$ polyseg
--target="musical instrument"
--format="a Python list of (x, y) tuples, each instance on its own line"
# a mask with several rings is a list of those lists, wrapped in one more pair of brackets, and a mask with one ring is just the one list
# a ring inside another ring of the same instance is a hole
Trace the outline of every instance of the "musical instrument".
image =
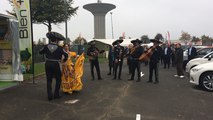
[(101, 54), (105, 52), (106, 51), (102, 50), (99, 52), (96, 50), (94, 52), (90, 52), (91, 56), (88, 56), (89, 60), (93, 60), (97, 58), (99, 53), (100, 53)]
[(136, 47), (131, 48), (131, 50), (130, 54), (134, 53), (134, 51), (140, 46), (134, 46)]
[(139, 57), (139, 60), (142, 61), (148, 61), (153, 53), (156, 47), (157, 46), (153, 46), (150, 48)]

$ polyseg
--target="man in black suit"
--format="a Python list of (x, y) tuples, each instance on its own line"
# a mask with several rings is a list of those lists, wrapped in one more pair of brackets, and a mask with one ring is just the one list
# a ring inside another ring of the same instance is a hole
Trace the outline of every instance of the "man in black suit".
[(125, 50), (124, 52), (124, 47), (120, 45), (123, 41), (124, 40), (120, 40), (120, 39), (115, 41), (111, 44), (116, 45), (114, 49), (114, 70), (115, 74), (114, 72), (114, 78), (112, 79), (117, 79), (117, 70), (119, 66), (119, 68), (118, 79), (121, 80), (121, 74), (123, 62), (124, 54)]
[(114, 74), (114, 44), (113, 46), (109, 46), (109, 52), (108, 56), (109, 64), (109, 73), (106, 75), (111, 75), (111, 73)]
[(195, 47), (194, 48), (190, 42), (188, 50), (188, 61), (190, 61), (190, 60), (195, 58), (197, 55), (197, 51)]
[(154, 80), (152, 80), (153, 75), (153, 71), (155, 75), (155, 80), (154, 84), (160, 83), (159, 82), (159, 63), (162, 52), (162, 48), (158, 45), (162, 43), (159, 39), (152, 39), (149, 41), (153, 42), (153, 46), (149, 49), (152, 49), (153, 53), (150, 58), (149, 65), (149, 80), (146, 82), (150, 83)]
[(92, 45), (87, 49), (87, 54), (89, 58), (90, 66), (90, 67), (92, 78), (93, 81), (95, 79), (94, 74), (94, 68), (95, 66), (96, 70), (98, 76), (98, 80), (102, 80), (100, 72), (100, 70), (98, 56), (99, 53), (103, 53), (105, 51), (101, 50), (101, 52), (96, 46), (96, 45), (95, 41), (92, 41), (88, 44)]
[(164, 64), (164, 68), (168, 67), (169, 70), (170, 64), (170, 59), (172, 52), (172, 51), (169, 45), (167, 44), (165, 48), (164, 47), (163, 56)]
[(138, 39), (134, 40), (133, 40), (130, 42), (134, 45), (133, 49), (130, 54), (131, 55), (131, 59), (132, 65), (131, 63), (132, 67), (132, 74), (130, 79), (129, 80), (129, 81), (134, 80), (135, 73), (135, 69), (137, 69), (138, 76), (137, 77), (137, 81), (135, 82), (140, 82), (141, 80), (141, 61), (139, 61), (139, 57), (140, 57), (142, 53), (143, 55), (144, 50), (142, 46), (141, 45), (142, 41)]
[[(67, 60), (68, 56), (68, 55), (66, 51), (64, 51), (63, 47), (59, 46), (58, 43), (59, 40), (65, 40), (65, 39), (61, 34), (54, 32), (48, 32), (46, 35), (49, 39), (51, 42), (43, 47), (40, 51), (39, 53), (42, 54), (44, 54), (46, 59), (45, 64), (45, 69), (47, 81), (47, 89), (48, 99), (49, 101), (55, 98), (55, 99), (60, 98), (59, 92), (61, 84), (61, 73), (59, 61), (60, 62), (63, 55), (64, 57), (64, 62)], [(56, 79), (56, 81), (54, 94), (53, 96), (52, 89), (52, 82), (54, 76)]]

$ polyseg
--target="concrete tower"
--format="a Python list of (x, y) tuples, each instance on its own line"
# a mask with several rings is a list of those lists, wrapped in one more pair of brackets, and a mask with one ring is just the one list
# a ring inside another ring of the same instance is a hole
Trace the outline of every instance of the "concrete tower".
[(115, 8), (116, 8), (116, 6), (112, 4), (104, 3), (101, 2), (101, 0), (97, 0), (99, 1), (96, 3), (87, 4), (83, 6), (83, 8), (91, 12), (94, 16), (94, 38), (97, 39), (105, 39), (105, 29), (106, 31), (105, 24), (105, 15), (110, 11)]

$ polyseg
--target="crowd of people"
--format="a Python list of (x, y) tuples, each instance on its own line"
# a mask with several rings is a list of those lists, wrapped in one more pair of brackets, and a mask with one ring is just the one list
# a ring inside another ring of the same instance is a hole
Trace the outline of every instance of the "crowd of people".
[[(114, 80), (122, 80), (122, 70), (124, 59), (127, 59), (127, 63), (128, 67), (129, 77), (128, 81), (132, 81), (136, 78), (136, 82), (140, 82), (143, 75), (144, 75), (141, 69), (141, 64), (145, 63), (146, 66), (149, 65), (149, 78), (146, 83), (150, 83), (159, 84), (159, 64), (164, 64), (164, 69), (170, 69), (170, 65), (176, 66), (177, 73), (174, 77), (184, 78), (183, 59), (183, 50), (180, 43), (172, 44), (174, 45), (165, 44), (159, 39), (155, 38), (150, 40), (154, 44), (149, 49), (148, 46), (142, 46), (142, 41), (138, 39), (132, 40), (128, 47), (126, 48), (120, 45), (124, 41), (121, 39), (116, 40), (110, 45), (109, 50), (108, 59), (109, 73), (106, 75), (112, 75)], [(54, 32), (48, 32), (47, 37), (51, 42), (43, 47), (40, 51), (41, 54), (45, 54), (46, 61), (45, 62), (45, 69), (47, 81), (47, 89), (48, 101), (60, 98), (60, 90), (61, 86), (64, 93), (72, 94), (73, 91), (80, 91), (83, 85), (81, 81), (83, 74), (84, 52), (80, 56), (76, 53), (70, 51), (70, 45), (65, 43), (63, 46), (58, 45), (58, 41), (65, 39), (61, 34)], [(89, 59), (90, 65), (91, 79), (95, 81), (94, 68), (96, 68), (97, 78), (99, 80), (104, 80), (101, 76), (100, 68), (99, 64), (98, 55), (104, 53), (104, 50), (99, 50), (96, 46), (95, 41), (89, 42), (90, 47), (88, 48), (86, 53)], [(195, 58), (196, 54), (196, 50), (191, 44), (188, 50), (188, 60)], [(52, 93), (52, 81), (54, 77), (56, 81), (54, 93)], [(73, 60), (76, 60), (75, 65)], [(136, 73), (137, 70), (137, 76)]]
[[(109, 47), (108, 62), (109, 69), (109, 73), (106, 75), (113, 75), (113, 80), (117, 80), (115, 79), (121, 80), (122, 75), (122, 68), (124, 61), (125, 57), (126, 58), (128, 67), (128, 70), (130, 77), (127, 81), (133, 81), (135, 77), (135, 71), (137, 71), (137, 75), (136, 82), (140, 82), (141, 81), (141, 77), (144, 75), (141, 69), (141, 65), (143, 62), (146, 66), (149, 65), (149, 80), (146, 82), (150, 83), (153, 82), (153, 75), (155, 78), (154, 82), (155, 84), (159, 83), (159, 64), (163, 64), (165, 70), (166, 69), (170, 69), (171, 66), (176, 68), (177, 74), (173, 76), (175, 77), (184, 78), (184, 71), (183, 50), (180, 43), (176, 43), (171, 45), (163, 43), (160, 39), (155, 38), (150, 40), (154, 44), (149, 49), (148, 46), (142, 46), (142, 41), (138, 39), (134, 40), (131, 41), (131, 45), (130, 43), (126, 49), (123, 45), (122, 47), (121, 44), (124, 41), (120, 39), (114, 41)], [(100, 71), (98, 59), (98, 53), (100, 53), (99, 49), (95, 46), (95, 41), (90, 42), (91, 46), (88, 50), (87, 55), (92, 58), (96, 57), (94, 58), (96, 59), (90, 59), (92, 78), (92, 80), (95, 80), (94, 73), (94, 63), (96, 68), (98, 76), (98, 80), (102, 80), (100, 73)], [(196, 48), (194, 48), (191, 44), (188, 49), (188, 61), (192, 59), (197, 55)], [(94, 52), (95, 50), (97, 54), (90, 54)], [(93, 49), (93, 51), (90, 50)]]

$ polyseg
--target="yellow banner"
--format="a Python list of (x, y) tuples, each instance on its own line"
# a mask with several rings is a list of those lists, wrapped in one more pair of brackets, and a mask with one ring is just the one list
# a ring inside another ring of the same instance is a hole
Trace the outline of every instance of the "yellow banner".
[(18, 20), (19, 24), (19, 28), (18, 32), (19, 36), (20, 54), (21, 56), (22, 72), (25, 73), (32, 73), (32, 47), (31, 24), (30, 7), (30, 0), (13, 0), (13, 3), (15, 7), (16, 13)]

